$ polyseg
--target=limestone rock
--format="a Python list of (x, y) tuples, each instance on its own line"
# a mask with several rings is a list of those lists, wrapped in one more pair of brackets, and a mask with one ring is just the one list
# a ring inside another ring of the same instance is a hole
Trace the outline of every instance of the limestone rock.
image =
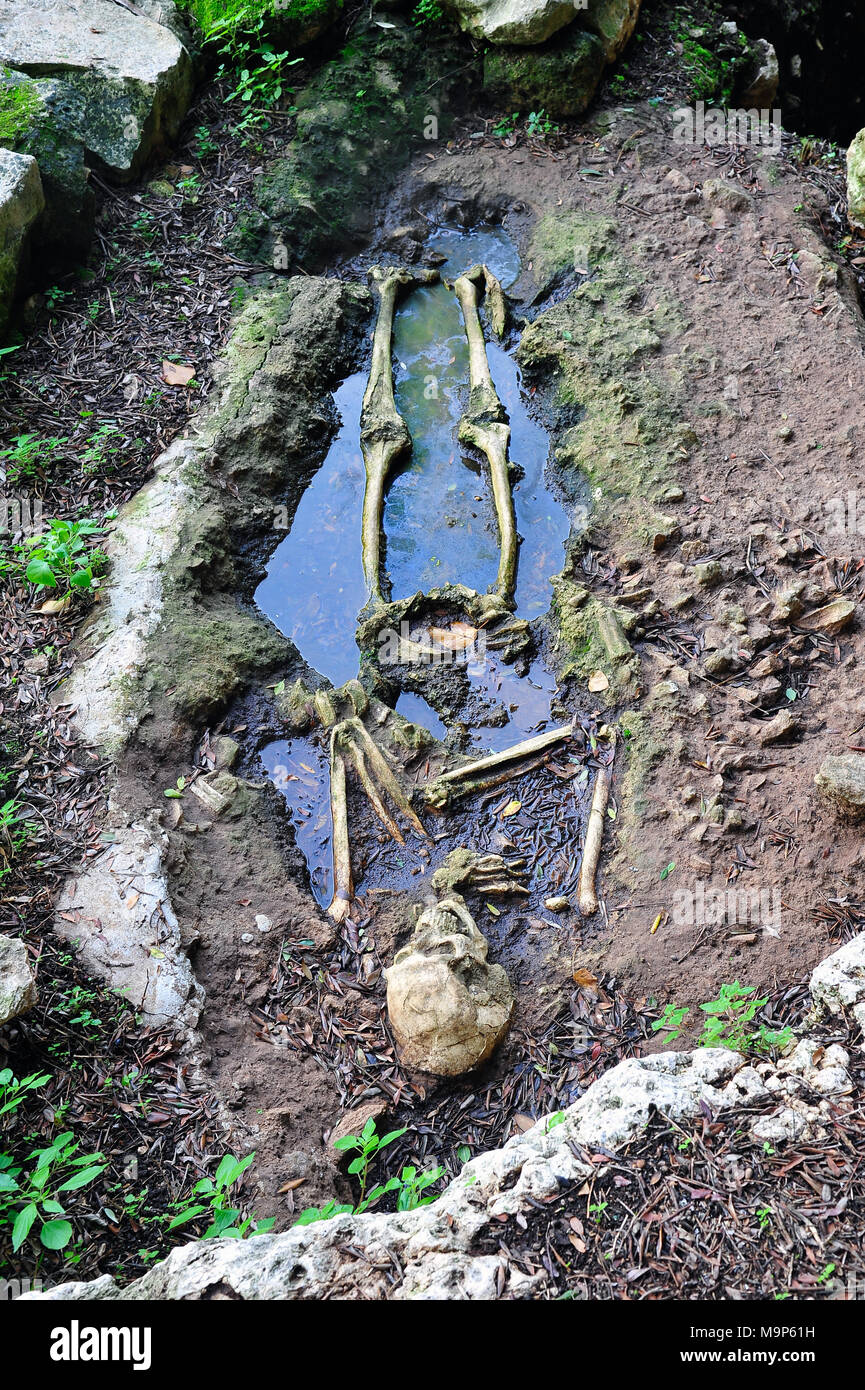
[[(731, 1082), (743, 1065), (743, 1058), (727, 1049), (703, 1049), (691, 1054), (665, 1053), (623, 1062), (607, 1071), (550, 1129), (547, 1117), (500, 1148), (471, 1159), (435, 1203), (406, 1213), (350, 1215), (253, 1239), (195, 1242), (179, 1247), (141, 1278), (121, 1290), (109, 1275), (88, 1283), (64, 1284), (23, 1298), (59, 1301), (201, 1299), (214, 1284), (224, 1283), (242, 1298), (254, 1300), (344, 1298), (412, 1300), (491, 1300), (500, 1296), (497, 1281), (499, 1256), (475, 1253), (481, 1231), (500, 1230), (497, 1217), (534, 1210), (533, 1205), (556, 1194), (562, 1182), (582, 1180), (600, 1170), (575, 1155), (579, 1149), (615, 1149), (640, 1133), (656, 1110), (673, 1122), (700, 1115), (702, 1106), (721, 1109), (740, 1099)], [(537, 1281), (512, 1269), (508, 1277), (507, 1297), (529, 1295)], [(401, 1273), (395, 1285), (389, 1274), (396, 1255)]]
[(89, 247), (94, 225), (95, 199), (85, 162), (83, 144), (68, 131), (84, 124), (83, 98), (71, 86), (51, 77), (34, 79), (8, 69), (0, 70), (0, 110), (4, 112), (5, 144), (19, 153), (33, 156), (38, 163), (45, 200), (45, 211), (34, 232), (40, 268), (50, 273), (54, 266), (65, 267), (71, 261), (83, 260)]
[(162, 860), (168, 837), (154, 824), (138, 823), (116, 830), (116, 839), (77, 877), (67, 881), (57, 905), (54, 930), (65, 939), (77, 942), (84, 966), (119, 992), (154, 1025), (170, 1025), (180, 1030), (194, 1028), (204, 998), (182, 946), (179, 925), (171, 903)]
[(408, 944), (397, 953), (393, 964), (386, 972), (389, 1019), (406, 1065), (434, 1074), (446, 1076), (462, 1074), (487, 1058), (507, 1030), (515, 1003), (504, 968), (487, 963), (488, 944), (459, 895), (454, 894), (423, 912)]
[(64, 136), (73, 135), (93, 159), (117, 179), (133, 178), (153, 150), (174, 138), (192, 97), (192, 62), (184, 45), (173, 31), (110, 0), (6, 0), (0, 11), (0, 64), (34, 77), (50, 74), (70, 90), (67, 110), (56, 117)]
[(761, 110), (771, 108), (777, 96), (779, 83), (779, 63), (774, 46), (768, 40), (760, 38), (752, 44), (752, 69), (746, 86), (739, 96), (740, 104), (747, 108), (755, 107)]
[[(849, 1058), (842, 1048), (804, 1037), (785, 1058), (751, 1063), (727, 1048), (707, 1048), (688, 1053), (668, 1052), (626, 1060), (611, 1068), (550, 1125), (548, 1116), (501, 1147), (471, 1159), (435, 1202), (411, 1212), (352, 1214), (248, 1241), (226, 1240), (185, 1244), (121, 1290), (110, 1276), (22, 1295), (24, 1299), (59, 1301), (205, 1300), (218, 1284), (244, 1299), (486, 1300), (531, 1296), (538, 1280), (511, 1268), (503, 1291), (498, 1256), (477, 1253), (480, 1234), (499, 1229), (502, 1217), (528, 1214), (561, 1191), (562, 1185), (602, 1174), (604, 1168), (579, 1156), (583, 1152), (615, 1151), (640, 1134), (655, 1113), (674, 1123), (730, 1111), (741, 1124), (736, 1108), (777, 1096), (778, 1106), (747, 1124), (752, 1142), (783, 1142), (809, 1133), (820, 1139), (820, 1121), (829, 1114), (830, 1097), (850, 1091)], [(847, 1007), (865, 1012), (865, 932), (835, 952), (812, 973), (810, 989), (817, 1009), (835, 1013)]]
[(797, 619), (796, 625), (806, 630), (822, 632), (828, 635), (835, 635), (849, 625), (855, 613), (856, 605), (852, 600), (840, 598), (819, 608), (806, 613)]
[(576, 21), (580, 29), (588, 30), (599, 39), (604, 61), (614, 62), (632, 35), (640, 9), (640, 0), (588, 0), (583, 5), (577, 0), (445, 0), (463, 31), (498, 45), (529, 46), (543, 44), (557, 32)]
[(850, 1008), (861, 1029), (865, 1029), (865, 933), (861, 933), (834, 952), (817, 966), (811, 976), (810, 989), (817, 1015), (828, 1013), (836, 1014)]
[(37, 996), (35, 980), (24, 943), (18, 939), (0, 935), (0, 1026), (30, 1010), (35, 1003)]
[(598, 37), (572, 25), (548, 42), (533, 47), (497, 46), (489, 48), (484, 57), (483, 92), (504, 111), (543, 111), (551, 118), (573, 117), (584, 112), (593, 98), (605, 65), (603, 46)]
[(543, 43), (555, 33), (573, 21), (578, 11), (573, 0), (450, 0), (449, 6), (462, 30), (494, 44), (526, 46)]
[(849, 146), (847, 154), (847, 178), (848, 218), (851, 225), (865, 231), (865, 129), (858, 132)]
[(638, 19), (641, 0), (588, 0), (587, 8), (578, 11), (578, 21), (598, 34), (603, 45), (607, 62), (612, 63), (619, 57), (632, 35)]
[(25, 272), (28, 244), (36, 222), (44, 208), (44, 195), (36, 161), (30, 156), (0, 149), (0, 331), (5, 328), (19, 281)]
[(848, 818), (856, 820), (865, 818), (865, 755), (849, 752), (826, 758), (815, 777), (815, 784), (822, 794), (832, 802), (840, 813)]

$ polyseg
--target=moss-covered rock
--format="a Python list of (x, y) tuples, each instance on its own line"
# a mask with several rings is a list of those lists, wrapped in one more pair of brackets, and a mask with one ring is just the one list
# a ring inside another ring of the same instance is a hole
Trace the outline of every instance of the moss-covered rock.
[(44, 198), (37, 165), (31, 157), (0, 148), (0, 330), (5, 328), (20, 279), (25, 272), (26, 259), (33, 230), (44, 208)]
[(241, 214), (229, 240), (230, 248), (240, 256), (285, 268), (298, 262), (308, 269), (318, 266), (333, 249), (358, 243), (371, 227), (377, 200), (420, 142), (437, 140), (444, 132), (448, 99), (458, 78), (468, 84), (467, 56), (448, 35), (431, 34), (393, 16), (388, 22), (395, 27), (383, 30), (373, 23), (356, 29), (338, 54), (320, 68), (298, 98), (299, 112), (296, 132), (285, 157), (271, 163), (255, 183), (254, 207)]
[(847, 177), (848, 217), (852, 226), (865, 230), (865, 128), (857, 133), (850, 145), (847, 154)]
[(34, 157), (39, 165), (46, 205), (38, 230), (41, 265), (46, 270), (84, 258), (92, 238), (96, 200), (90, 186), (82, 141), (68, 132), (83, 127), (85, 115), (82, 99), (70, 85), (54, 78), (34, 79), (9, 69), (0, 71), (0, 144)]
[(331, 28), (341, 16), (344, 6), (344, 0), (267, 0), (268, 8), (272, 14), (272, 31), (275, 37), (292, 51), (305, 46), (317, 40)]
[(516, 112), (544, 110), (549, 117), (573, 117), (585, 111), (594, 96), (605, 65), (604, 50), (600, 38), (572, 25), (547, 43), (532, 48), (498, 47), (488, 49), (484, 58), (484, 94), (501, 108)]
[(103, 0), (53, 0), (50, 22), (38, 23), (29, 5), (13, 0), (4, 7), (4, 21), (0, 34), (0, 62), (34, 78), (49, 74), (72, 88), (78, 99), (67, 106), (62, 133), (81, 142), (90, 158), (117, 179), (133, 178), (154, 149), (174, 139), (192, 96), (192, 63), (186, 48), (174, 32), (140, 12)]

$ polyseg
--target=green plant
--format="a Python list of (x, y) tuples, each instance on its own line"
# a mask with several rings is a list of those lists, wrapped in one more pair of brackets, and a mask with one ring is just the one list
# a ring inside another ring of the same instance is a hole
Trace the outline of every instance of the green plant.
[(558, 133), (559, 129), (548, 117), (545, 111), (543, 108), (530, 112), (526, 121), (526, 129), (529, 136), (535, 138), (545, 139), (550, 135)]
[(411, 19), (414, 24), (420, 26), (434, 26), (440, 24), (445, 18), (444, 12), (437, 0), (419, 0), (412, 12)]
[(38, 589), (63, 589), (66, 593), (91, 591), (97, 585), (97, 578), (107, 561), (105, 554), (97, 549), (88, 550), (87, 542), (93, 537), (103, 535), (103, 529), (95, 521), (87, 519), (76, 522), (55, 519), (50, 522), (48, 531), (26, 540), (18, 549), (26, 561), (24, 572), (26, 580)]
[(68, 1016), (70, 1024), (79, 1025), (83, 1028), (93, 1028), (102, 1026), (102, 1020), (94, 1015), (88, 1005), (99, 1001), (96, 992), (77, 985), (64, 993), (54, 1007), (58, 1012)]
[(146, 209), (141, 209), (132, 221), (131, 226), (133, 231), (146, 242), (152, 241), (158, 233), (158, 227), (151, 212)]
[(59, 1135), (52, 1145), (44, 1149), (31, 1151), (27, 1162), (33, 1161), (33, 1166), (28, 1172), (7, 1153), (0, 1154), (0, 1228), (11, 1227), (12, 1250), (17, 1252), (30, 1235), (37, 1222), (40, 1244), (50, 1250), (63, 1250), (72, 1239), (73, 1229), (58, 1198), (63, 1194), (89, 1186), (106, 1169), (101, 1152), (77, 1157), (79, 1146), (70, 1130)]
[(435, 1199), (433, 1195), (425, 1196), (421, 1195), (426, 1189), (439, 1180), (444, 1173), (444, 1167), (440, 1165), (419, 1175), (415, 1166), (408, 1165), (403, 1167), (398, 1179), (390, 1179), (384, 1190), (393, 1190), (398, 1187), (397, 1211), (409, 1211), (430, 1203)]
[(520, 113), (518, 112), (508, 116), (504, 116), (500, 118), (493, 127), (492, 133), (495, 138), (505, 138), (513, 134), (520, 117)]
[(606, 1201), (591, 1203), (588, 1207), (588, 1214), (593, 1217), (596, 1223), (600, 1223), (609, 1204)]
[(41, 111), (41, 105), (35, 88), (28, 81), (15, 81), (17, 74), (13, 74), (9, 68), (3, 67), (0, 73), (3, 80), (0, 86), (0, 146), (13, 150), (35, 125)]
[(755, 1016), (768, 1002), (767, 998), (754, 999), (755, 988), (743, 986), (737, 980), (721, 985), (717, 999), (700, 1005), (701, 1011), (708, 1015), (698, 1045), (702, 1047), (722, 1046), (738, 1051), (754, 1051), (763, 1053), (787, 1047), (794, 1036), (789, 1026), (779, 1030), (771, 1030), (763, 1023), (755, 1023)]
[(114, 422), (104, 422), (87, 438), (85, 447), (80, 454), (81, 470), (86, 474), (91, 474), (106, 466), (122, 449), (125, 439), (122, 431)]
[(22, 812), (22, 806), (19, 797), (13, 797), (0, 806), (0, 857), (3, 861), (0, 865), (0, 882), (11, 872), (9, 861), (24, 845), (36, 827)]
[(356, 1206), (331, 1201), (321, 1208), (307, 1208), (300, 1215), (294, 1225), (303, 1226), (341, 1214), (362, 1214), (389, 1192), (398, 1191), (397, 1211), (407, 1211), (434, 1201), (434, 1195), (421, 1195), (444, 1174), (444, 1168), (440, 1165), (420, 1175), (412, 1165), (404, 1166), (399, 1176), (392, 1177), (367, 1192), (370, 1165), (374, 1157), (406, 1132), (406, 1126), (378, 1137), (374, 1119), (370, 1118), (359, 1136), (349, 1135), (336, 1140), (333, 1147), (341, 1152), (358, 1152), (348, 1167), (348, 1173), (360, 1180), (360, 1198)]
[(171, 799), (177, 799), (181, 797), (186, 787), (187, 783), (186, 778), (181, 775), (177, 779), (175, 788), (168, 788), (164, 790), (164, 797)]
[(178, 191), (182, 194), (184, 201), (194, 204), (198, 202), (201, 191), (201, 177), (199, 173), (194, 173), (178, 180), (176, 187)]
[(661, 1018), (652, 1023), (652, 1031), (669, 1031), (668, 1041), (672, 1042), (678, 1036), (685, 1017), (691, 1011), (686, 1007), (678, 1007), (669, 1002), (665, 1007)]
[(254, 1152), (241, 1160), (230, 1154), (223, 1157), (213, 1178), (205, 1177), (193, 1186), (190, 1199), (171, 1204), (177, 1213), (167, 1220), (169, 1230), (174, 1230), (207, 1213), (211, 1220), (201, 1239), (228, 1238), (242, 1239), (252, 1235), (264, 1233), (272, 1229), (275, 1217), (259, 1221), (254, 1215), (243, 1217), (241, 1208), (229, 1205), (229, 1193), (256, 1158)]
[(64, 290), (54, 285), (45, 290), (45, 302), (49, 310), (53, 310), (59, 306), (63, 300), (70, 297), (73, 291), (69, 290)]
[(15, 437), (10, 446), (0, 452), (0, 459), (7, 460), (5, 467), (6, 479), (8, 483), (13, 483), (22, 478), (31, 478), (37, 475), (41, 466), (50, 462), (54, 455), (68, 443), (67, 439), (58, 437), (44, 438), (34, 434), (25, 433)]
[(207, 127), (202, 125), (197, 128), (192, 138), (192, 146), (195, 157), (202, 161), (218, 152), (219, 145), (212, 137)]
[(10, 1068), (0, 1069), (0, 1116), (9, 1113), (22, 1104), (29, 1094), (47, 1084), (50, 1079), (49, 1073), (34, 1073), (20, 1080), (15, 1077)]
[(756, 1213), (759, 1223), (761, 1231), (765, 1231), (771, 1226), (772, 1208), (767, 1206), (756, 1209)]
[(406, 1126), (382, 1136), (377, 1136), (374, 1118), (366, 1123), (360, 1136), (347, 1135), (335, 1141), (334, 1148), (340, 1152), (350, 1152), (358, 1149), (358, 1156), (348, 1165), (348, 1174), (359, 1177), (360, 1185), (360, 1198), (355, 1211), (360, 1214), (381, 1197), (386, 1189), (382, 1186), (376, 1187), (367, 1195), (366, 1190), (370, 1165), (374, 1156), (406, 1132)]

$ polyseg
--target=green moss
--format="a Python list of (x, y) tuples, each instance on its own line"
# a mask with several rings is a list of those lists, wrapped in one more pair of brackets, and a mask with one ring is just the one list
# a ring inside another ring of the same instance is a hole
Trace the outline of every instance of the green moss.
[(0, 145), (6, 148), (15, 150), (33, 126), (41, 110), (41, 105), (34, 87), (30, 83), (6, 81), (14, 76), (8, 68), (2, 68), (3, 83), (0, 87)]
[(558, 430), (555, 458), (564, 478), (575, 473), (590, 482), (595, 520), (615, 528), (618, 546), (625, 549), (647, 543), (654, 523), (655, 506), (673, 483), (693, 435), (681, 418), (680, 384), (671, 373), (651, 368), (663, 341), (681, 332), (684, 320), (679, 310), (654, 291), (647, 299), (644, 279), (616, 247), (614, 223), (577, 213), (545, 217), (536, 230), (530, 250), (536, 280), (544, 287), (577, 269), (589, 272), (568, 297), (551, 307), (526, 328), (517, 354), (525, 372), (555, 382), (555, 403), (563, 421), (580, 420)]
[(503, 110), (544, 111), (552, 118), (577, 116), (586, 110), (594, 95), (605, 65), (604, 48), (597, 36), (569, 26), (565, 33), (543, 44), (530, 48), (490, 47), (484, 57), (484, 93)]
[(562, 576), (553, 576), (553, 614), (558, 634), (558, 642), (555, 652), (557, 672), (560, 679), (576, 678), (584, 687), (594, 672), (602, 671), (610, 685), (605, 691), (595, 693), (595, 698), (607, 707), (639, 694), (640, 662), (626, 635), (626, 628), (634, 622), (632, 613), (623, 613), (601, 599), (589, 595), (586, 589)]
[(284, 158), (273, 161), (258, 179), (254, 191), (255, 207), (240, 218), (229, 239), (231, 249), (240, 256), (273, 263), (275, 254), (287, 255), (289, 263), (312, 269), (337, 247), (358, 243), (368, 229), (371, 205), (408, 159), (414, 146), (428, 138), (440, 140), (448, 127), (447, 97), (462, 67), (461, 80), (468, 81), (465, 53), (448, 39), (424, 32), (393, 18), (394, 29), (358, 28), (334, 59), (322, 66), (297, 99), (299, 110), (296, 133)]

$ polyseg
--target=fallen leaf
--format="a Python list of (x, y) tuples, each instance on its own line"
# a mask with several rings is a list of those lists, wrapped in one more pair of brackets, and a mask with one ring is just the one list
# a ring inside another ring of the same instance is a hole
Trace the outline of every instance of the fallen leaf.
[(184, 386), (188, 385), (195, 375), (195, 368), (173, 363), (167, 360), (162, 361), (162, 379), (166, 384)]
[(609, 688), (609, 681), (606, 675), (601, 670), (595, 670), (590, 676), (588, 682), (588, 690), (593, 693), (601, 692)]
[(521, 808), (522, 803), (518, 800), (511, 800), (504, 808), (501, 813), (503, 818), (512, 816), (518, 812)]
[(594, 987), (597, 983), (597, 978), (591, 972), (584, 968), (581, 968), (573, 972), (573, 982), (582, 987), (589, 988)]

